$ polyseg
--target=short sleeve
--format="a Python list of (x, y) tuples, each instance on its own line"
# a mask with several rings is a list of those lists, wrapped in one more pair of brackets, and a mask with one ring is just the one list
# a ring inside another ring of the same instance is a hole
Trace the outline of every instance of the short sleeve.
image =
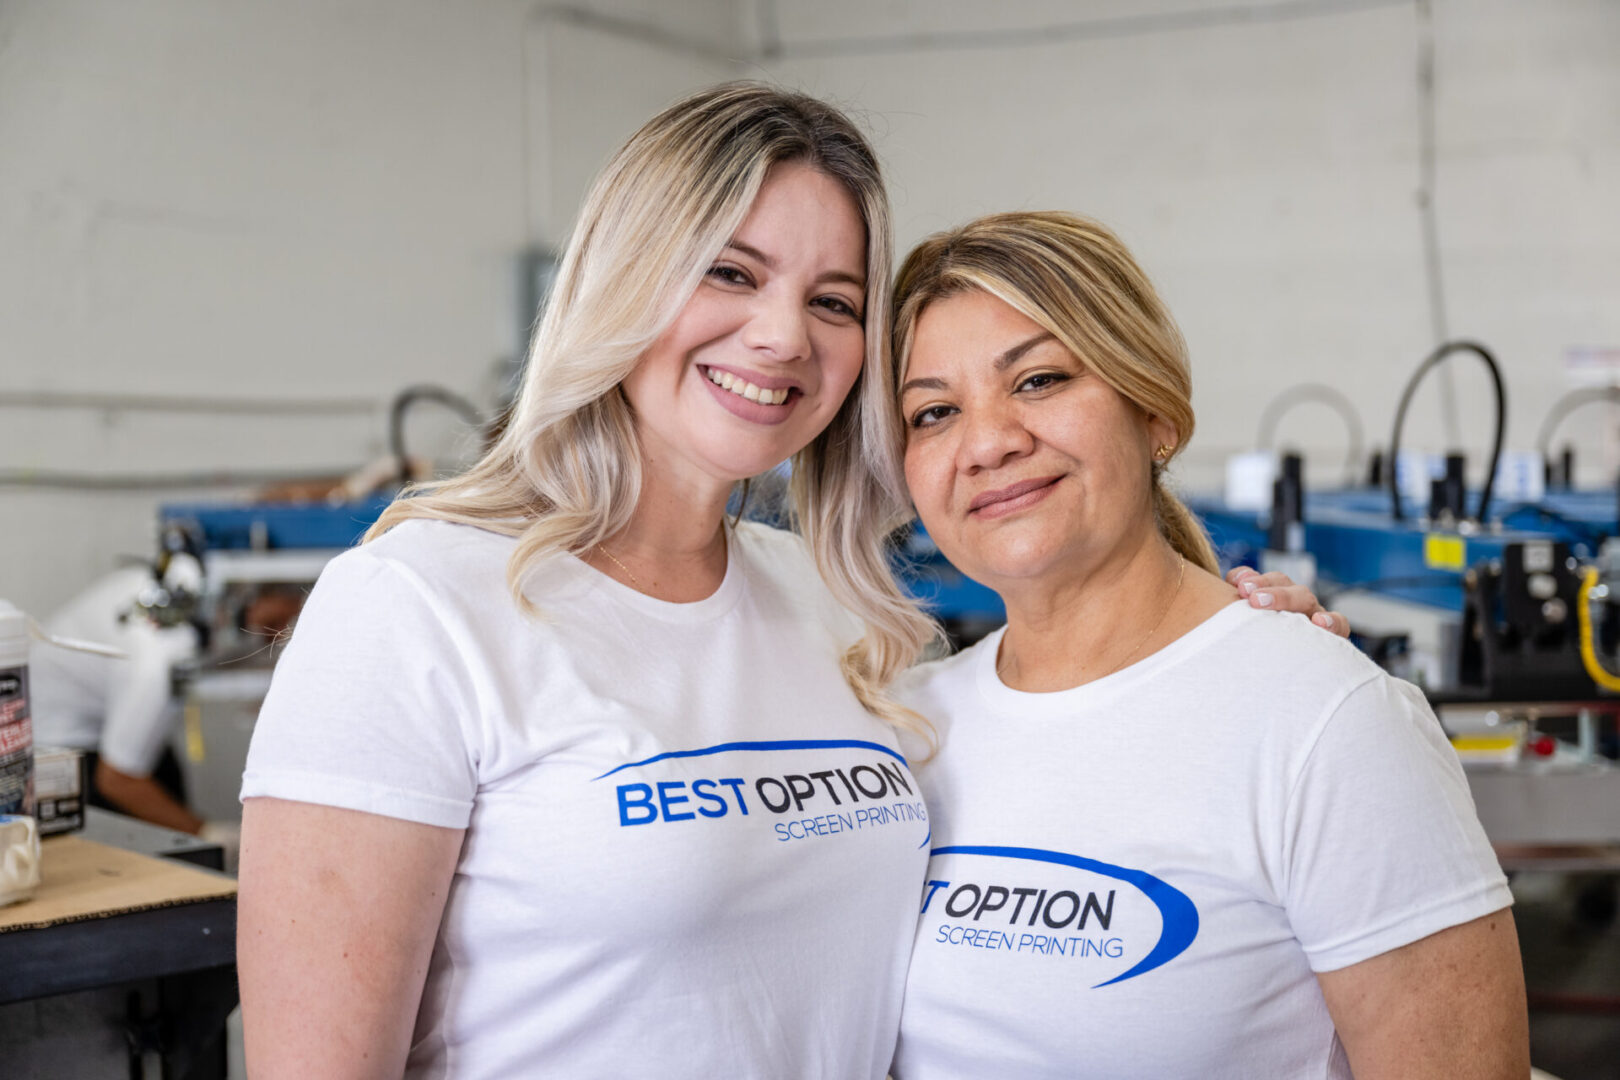
[(241, 797), (268, 796), (351, 809), (437, 826), (466, 828), (477, 788), (476, 703), (469, 667), (419, 579), (362, 548), (341, 554), (327, 565), (311, 594), (283, 655), (279, 660), (250, 745)]
[(106, 712), (98, 747), (101, 759), (113, 768), (132, 776), (147, 777), (153, 773), (172, 735), (178, 711), (174, 699), (171, 673), (174, 665), (195, 656), (197, 644), (196, 630), (190, 626), (157, 627), (133, 618), (119, 634), (118, 645), (127, 655), (122, 659), (111, 661)]
[(1314, 972), (1343, 968), (1511, 905), (1511, 893), (1477, 817), (1463, 769), (1432, 712), (1413, 688), (1380, 674), (1353, 690), (1327, 719), (1293, 784), (1283, 837), (1287, 915)]

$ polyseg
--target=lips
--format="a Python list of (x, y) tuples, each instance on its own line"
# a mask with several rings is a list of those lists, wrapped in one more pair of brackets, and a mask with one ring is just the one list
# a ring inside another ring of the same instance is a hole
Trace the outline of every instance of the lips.
[(711, 365), (698, 365), (702, 386), (722, 407), (735, 416), (748, 422), (770, 426), (784, 422), (804, 398), (804, 390), (797, 380), (785, 378), (771, 378)]
[(1055, 483), (1062, 478), (1059, 474), (1024, 480), (1004, 487), (981, 493), (973, 498), (968, 507), (968, 513), (987, 517), (1015, 511), (1040, 500)]
[(748, 371), (712, 364), (699, 366), (706, 379), (727, 389), (734, 389), (728, 383), (736, 384), (735, 392), (741, 394), (743, 388), (748, 386), (767, 391), (784, 391), (804, 393), (803, 385), (797, 380), (787, 377), (770, 377)]

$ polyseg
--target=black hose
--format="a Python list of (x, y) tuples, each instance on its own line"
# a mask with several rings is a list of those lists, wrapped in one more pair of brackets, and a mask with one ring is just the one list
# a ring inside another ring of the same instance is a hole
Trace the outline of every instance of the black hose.
[(410, 467), (404, 439), (404, 421), (409, 410), (419, 401), (432, 401), (450, 408), (476, 429), (483, 427), (484, 419), (476, 406), (466, 398), (440, 386), (427, 384), (408, 387), (395, 396), (390, 406), (389, 429), (389, 448), (398, 465), (400, 482), (404, 483), (410, 481)]
[(1461, 351), (1473, 352), (1483, 360), (1491, 375), (1496, 404), (1495, 428), (1492, 451), (1475, 519), (1482, 524), (1486, 520), (1501, 452), (1505, 428), (1505, 393), (1499, 366), (1491, 353), (1478, 343), (1464, 340), (1441, 343), (1419, 366), (1403, 391), (1397, 410), (1391, 439), (1387, 488), (1391, 496), (1392, 516), (1397, 521), (1404, 519), (1397, 480), (1400, 439), (1406, 412), (1413, 394), (1424, 375), (1453, 353)]
[(1580, 407), (1595, 401), (1605, 401), (1620, 402), (1620, 387), (1612, 386), (1580, 388), (1570, 391), (1557, 400), (1548, 411), (1537, 437), (1536, 446), (1544, 460), (1550, 460), (1550, 449), (1553, 436), (1564, 419)]
[(1364, 447), (1364, 435), (1360, 417), (1346, 395), (1330, 386), (1316, 383), (1305, 383), (1286, 389), (1273, 398), (1263, 411), (1259, 422), (1257, 448), (1261, 450), (1271, 450), (1276, 428), (1282, 416), (1298, 404), (1309, 401), (1315, 401), (1332, 406), (1345, 422), (1350, 436), (1350, 443), (1346, 461), (1347, 482), (1353, 486)]

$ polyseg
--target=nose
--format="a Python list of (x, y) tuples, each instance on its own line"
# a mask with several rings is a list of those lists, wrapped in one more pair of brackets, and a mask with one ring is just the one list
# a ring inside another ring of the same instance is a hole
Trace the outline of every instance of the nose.
[(808, 358), (811, 348), (808, 321), (810, 315), (805, 305), (787, 293), (766, 293), (759, 294), (755, 308), (743, 329), (742, 342), (748, 348), (776, 362), (788, 362)]
[(968, 473), (997, 468), (1033, 451), (1035, 439), (1025, 425), (1016, 406), (1008, 402), (964, 404), (958, 420), (959, 437), (957, 461), (958, 470)]

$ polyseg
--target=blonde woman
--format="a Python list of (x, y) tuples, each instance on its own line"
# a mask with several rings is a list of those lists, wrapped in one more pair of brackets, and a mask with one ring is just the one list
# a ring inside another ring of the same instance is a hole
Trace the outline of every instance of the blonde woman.
[[(584, 202), (506, 435), (470, 473), (393, 505), (365, 545), (334, 560), (314, 590), (261, 714), (245, 776), (239, 962), (249, 1067), (256, 1080), (286, 1076), (883, 1077), (892, 1052), (930, 821), (892, 726), (918, 722), (882, 691), (916, 657), (934, 629), (894, 585), (881, 538), (905, 516), (886, 344), (890, 224), (876, 159), (842, 114), (800, 94), (736, 83), (695, 94), (652, 120), (614, 157)], [(791, 457), (797, 536), (724, 517), (733, 486)], [(1315, 607), (1303, 590), (1276, 588), (1279, 606)]]
[(1458, 762), (1419, 693), (1386, 675), (1346, 642), (1256, 614), (1218, 577), (1207, 537), (1162, 482), (1163, 469), (1194, 432), (1184, 343), (1148, 280), (1115, 236), (1095, 223), (1060, 213), (994, 215), (926, 241), (908, 257), (897, 282), (895, 344), (908, 486), (922, 521), (949, 560), (1005, 599), (1009, 624), (965, 653), (918, 671), (910, 701), (938, 726), (941, 751), (920, 773), (933, 818), (932, 852), (894, 1073), (899, 1080), (990, 1077), (1227, 1078), (1512, 1078), (1529, 1074), (1524, 993), (1507, 887), (1479, 824)]
[[(733, 84), (695, 95), (648, 122), (609, 163), (582, 208), (506, 435), (468, 474), (393, 505), (365, 545), (334, 560), (313, 593), (260, 716), (244, 782), (240, 970), (249, 1067), (254, 1076), (882, 1076), (891, 1052), (929, 824), (879, 689), (916, 656), (932, 629), (892, 582), (878, 537), (901, 516), (900, 477), (863, 452), (893, 437), (883, 333), (890, 260), (888, 205), (871, 147), (838, 111), (792, 92)], [(802, 537), (724, 518), (732, 486), (789, 458)]]

